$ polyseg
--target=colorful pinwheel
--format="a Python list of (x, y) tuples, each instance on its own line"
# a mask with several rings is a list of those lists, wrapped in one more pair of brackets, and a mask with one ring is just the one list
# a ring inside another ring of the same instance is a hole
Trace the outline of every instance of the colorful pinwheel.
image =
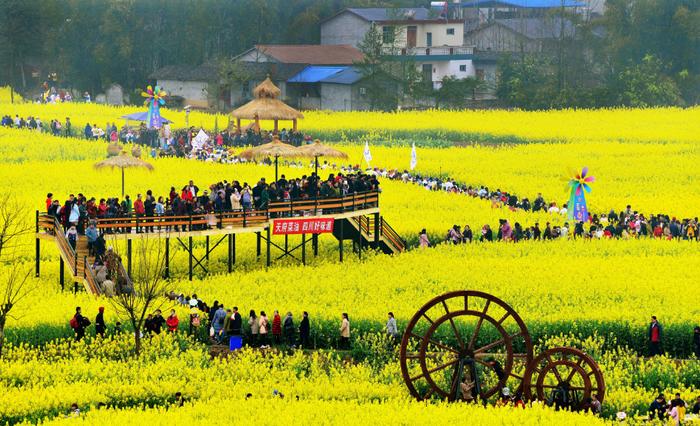
[(585, 197), (585, 193), (590, 193), (591, 189), (590, 184), (594, 182), (595, 178), (592, 176), (588, 176), (588, 167), (584, 167), (580, 173), (576, 173), (568, 182), (567, 186), (570, 192), (569, 202), (567, 206), (568, 210), (568, 215), (570, 219), (574, 219), (578, 221), (588, 221), (588, 216), (587, 207)]
[(145, 98), (144, 105), (148, 107), (147, 124), (147, 128), (158, 128), (161, 126), (162, 120), (160, 116), (160, 106), (165, 105), (165, 97), (168, 94), (157, 85), (154, 90), (150, 85), (146, 87), (146, 91), (141, 93), (141, 96)]

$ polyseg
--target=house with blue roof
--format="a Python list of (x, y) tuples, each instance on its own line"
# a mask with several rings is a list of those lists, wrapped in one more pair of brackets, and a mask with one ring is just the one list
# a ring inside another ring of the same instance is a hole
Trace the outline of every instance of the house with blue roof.
[[(310, 65), (296, 75), (287, 80), (287, 87), (299, 94), (299, 106), (304, 109), (311, 109), (341, 111), (368, 110), (372, 107), (367, 92), (366, 77), (357, 66), (322, 66)], [(397, 84), (390, 78), (382, 82), (387, 86), (387, 90), (396, 91), (400, 90)]]

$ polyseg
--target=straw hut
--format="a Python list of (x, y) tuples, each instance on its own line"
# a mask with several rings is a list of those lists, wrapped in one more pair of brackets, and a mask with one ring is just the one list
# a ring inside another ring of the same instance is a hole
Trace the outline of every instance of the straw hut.
[(125, 181), (124, 176), (124, 168), (144, 168), (148, 170), (153, 170), (154, 168), (151, 164), (141, 159), (130, 156), (125, 152), (122, 152), (121, 155), (113, 156), (94, 165), (95, 169), (112, 168), (117, 168), (121, 169), (122, 197), (124, 197), (124, 185)]
[(297, 120), (304, 118), (303, 114), (278, 99), (281, 94), (280, 89), (272, 82), (268, 76), (263, 82), (254, 89), (254, 93), (255, 99), (240, 107), (232, 112), (231, 116), (236, 119), (237, 129), (241, 129), (241, 119), (246, 119), (255, 120), (256, 127), (260, 129), (259, 120), (272, 120), (274, 123), (274, 130), (278, 131), (278, 120), (285, 120), (292, 121), (294, 130), (296, 131), (297, 125)]
[(327, 145), (322, 144), (317, 138), (312, 144), (306, 145), (297, 149), (303, 155), (315, 158), (315, 170), (318, 175), (318, 157), (323, 157), (336, 158), (347, 159), (348, 155), (345, 153)]
[(289, 144), (284, 143), (279, 140), (278, 136), (274, 135), (273, 141), (244, 151), (240, 155), (240, 157), (250, 160), (250, 159), (257, 158), (274, 156), (275, 166), (275, 181), (278, 181), (278, 157), (297, 157), (305, 155), (305, 154), (300, 153), (299, 149)]

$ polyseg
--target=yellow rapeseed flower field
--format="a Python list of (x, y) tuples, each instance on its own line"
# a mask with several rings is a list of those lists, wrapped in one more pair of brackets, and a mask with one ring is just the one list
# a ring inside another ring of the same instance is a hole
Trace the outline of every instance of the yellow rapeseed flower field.
[[(130, 336), (74, 343), (68, 321), (78, 305), (92, 320), (99, 306), (107, 306), (105, 317), (111, 330), (117, 318), (108, 300), (59, 290), (57, 250), (48, 242), (42, 242), (42, 271), (31, 296), (16, 307), (6, 329), (10, 344), (0, 362), (0, 423), (65, 424), (71, 402), (79, 405), (86, 424), (168, 424), (217, 422), (222, 412), (237, 414), (243, 423), (270, 424), (274, 422), (338, 424), (353, 420), (386, 424), (596, 424), (604, 422), (591, 416), (555, 412), (537, 407), (523, 410), (485, 408), (443, 403), (411, 402), (390, 349), (373, 346), (370, 336), (382, 332), (387, 311), (394, 311), (401, 330), (419, 306), (435, 295), (451, 290), (472, 289), (489, 292), (506, 301), (522, 316), (539, 350), (563, 344), (581, 347), (597, 359), (609, 385), (603, 414), (609, 419), (619, 410), (643, 413), (657, 391), (680, 392), (687, 401), (695, 398), (700, 371), (696, 361), (639, 358), (645, 353), (648, 316), (657, 314), (665, 327), (665, 350), (681, 358), (691, 353), (692, 327), (700, 322), (696, 266), (700, 260), (696, 242), (648, 240), (571, 241), (477, 244), (416, 250), (393, 257), (366, 253), (360, 261), (347, 246), (346, 263), (337, 263), (337, 241), (328, 235), (321, 238), (321, 255), (305, 267), (288, 260), (274, 263), (268, 271), (255, 255), (255, 237), (240, 236), (235, 274), (226, 274), (225, 249), (214, 252), (207, 263), (213, 275), (186, 280), (186, 254), (172, 245), (172, 285), (175, 291), (247, 310), (293, 311), (297, 322), (301, 311), (309, 311), (314, 342), (323, 349), (335, 346), (341, 311), (349, 313), (357, 342), (390, 356), (385, 363), (371, 359), (349, 363), (330, 351), (282, 353), (246, 350), (226, 359), (211, 358), (206, 347), (187, 337), (146, 339), (141, 357), (133, 357)], [(695, 217), (698, 207), (698, 109), (659, 109), (539, 112), (485, 112), (307, 113), (301, 128), (334, 136), (350, 155), (349, 163), (362, 163), (361, 131), (372, 141), (373, 166), (408, 169), (410, 134), (418, 141), (418, 173), (449, 176), (461, 182), (512, 191), (533, 198), (538, 192), (559, 203), (567, 200), (562, 179), (567, 170), (587, 165), (598, 179), (589, 198), (591, 209), (598, 212), (631, 204), (643, 212)], [(4, 128), (0, 130), (0, 179), (27, 211), (27, 223), (33, 226), (34, 210), (42, 209), (47, 191), (62, 201), (72, 192), (98, 197), (120, 196), (120, 173), (92, 168), (106, 154), (106, 144)], [(401, 182), (382, 180), (381, 211), (394, 228), (410, 242), (425, 227), (435, 242), (443, 238), (449, 226), (469, 224), (475, 229), (503, 218), (524, 224), (567, 221), (563, 216), (492, 209), (490, 202), (425, 189)], [(262, 176), (272, 179), (274, 171), (270, 166), (214, 164), (184, 159), (150, 159), (155, 171), (127, 170), (126, 191), (133, 196), (151, 189), (158, 196), (193, 179), (201, 188), (223, 179), (254, 183)], [(0, 89), (0, 114), (38, 115), (43, 120), (71, 118), (77, 128), (87, 122), (103, 125), (142, 108), (76, 104), (53, 105), (11, 104)], [(457, 135), (513, 137), (514, 144), (429, 148), (430, 139)], [(228, 125), (227, 117), (192, 112), (189, 123), (211, 129)], [(27, 269), (33, 268), (34, 240), (29, 234), (19, 242), (18, 263)], [(280, 172), (290, 177), (310, 173), (309, 169), (283, 166)], [(185, 113), (165, 110), (163, 114), (183, 126)], [(172, 407), (174, 393), (183, 392), (187, 402), (180, 408)], [(383, 139), (403, 139), (402, 146), (378, 146)], [(125, 242), (109, 238), (107, 243), (123, 254)], [(176, 307), (184, 333), (187, 309)], [(201, 240), (194, 249), (199, 257), (205, 251)], [(0, 280), (7, 279), (8, 265), (2, 265)], [(272, 395), (275, 389), (285, 394), (284, 400)]]

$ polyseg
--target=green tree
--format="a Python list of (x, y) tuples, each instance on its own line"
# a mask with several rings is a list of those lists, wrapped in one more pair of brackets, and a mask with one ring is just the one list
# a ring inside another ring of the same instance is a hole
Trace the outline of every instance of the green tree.
[(683, 105), (683, 101), (678, 87), (673, 79), (664, 74), (661, 61), (651, 55), (646, 55), (643, 59), (641, 64), (635, 64), (625, 69), (619, 74), (617, 84), (619, 88), (618, 97), (618, 103), (625, 106), (636, 107), (668, 106)]
[(476, 90), (482, 86), (482, 82), (475, 78), (469, 77), (461, 79), (451, 76), (447, 76), (442, 79), (440, 88), (436, 91), (435, 98), (435, 104), (436, 108), (444, 107), (458, 109), (467, 107), (469, 99), (473, 99)]

